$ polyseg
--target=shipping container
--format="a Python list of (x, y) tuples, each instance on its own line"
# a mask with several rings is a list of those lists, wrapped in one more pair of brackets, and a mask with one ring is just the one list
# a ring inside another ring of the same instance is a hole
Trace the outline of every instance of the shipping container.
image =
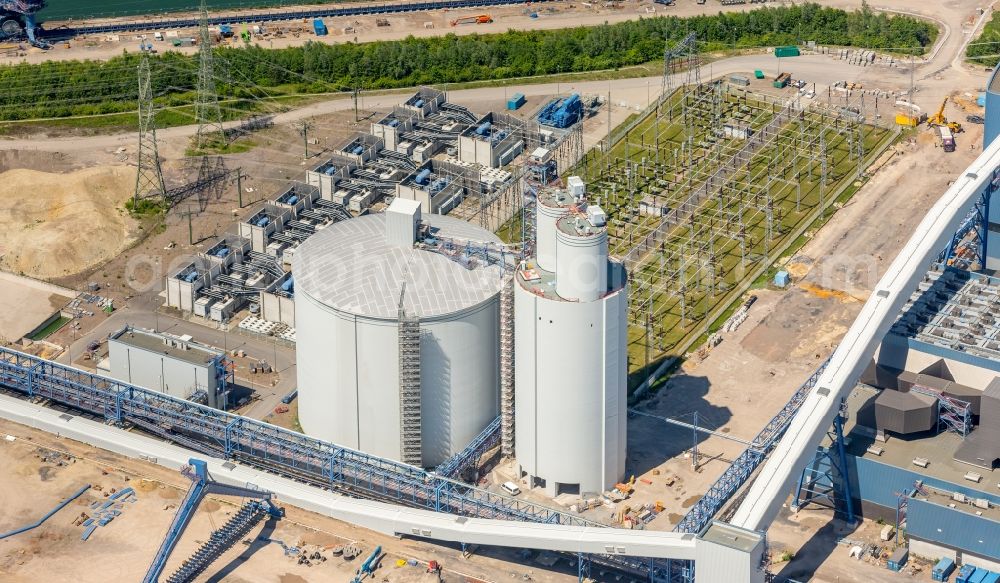
[(775, 79), (773, 83), (773, 87), (781, 89), (786, 87), (790, 81), (791, 77), (790, 73), (785, 72), (778, 75)]
[(521, 93), (516, 93), (508, 99), (507, 104), (507, 109), (512, 111), (520, 108), (525, 102), (525, 96)]
[(746, 76), (733, 74), (729, 78), (730, 83), (741, 86), (750, 86), (750, 80)]
[(800, 52), (797, 46), (784, 46), (782, 47), (775, 47), (775, 56), (780, 58), (787, 57), (793, 57), (800, 56)]
[(908, 559), (908, 548), (904, 547), (900, 547), (895, 550), (887, 561), (887, 568), (894, 571), (901, 571)]
[(968, 583), (971, 576), (975, 573), (976, 569), (975, 565), (966, 564), (961, 567), (958, 572), (956, 579), (956, 583)]
[(754, 73), (756, 79), (764, 79), (765, 75), (762, 70), (755, 70)]
[(938, 562), (932, 570), (932, 580), (940, 582), (947, 581), (952, 572), (955, 570), (955, 564), (952, 559), (945, 557)]
[(313, 25), (316, 36), (325, 36), (328, 34), (328, 30), (325, 24), (322, 19), (314, 19)]

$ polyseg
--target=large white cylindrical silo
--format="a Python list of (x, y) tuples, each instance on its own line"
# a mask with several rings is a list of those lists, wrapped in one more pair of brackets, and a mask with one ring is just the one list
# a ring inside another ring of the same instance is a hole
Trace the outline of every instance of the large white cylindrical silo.
[[(418, 459), (408, 461), (426, 467), (436, 466), (462, 449), (499, 414), (499, 293), (502, 279), (498, 268), (480, 265), (469, 268), (449, 256), (413, 246), (413, 230), (406, 217), (388, 212), (339, 222), (313, 235), (299, 247), (294, 258), (299, 416), (304, 433), (377, 456), (406, 461), (404, 440), (417, 439)], [(457, 219), (435, 215), (423, 218), (436, 237), (497, 243), (498, 239), (489, 232)], [(406, 406), (407, 382), (401, 371), (401, 352), (419, 354), (419, 408)], [(404, 314), (411, 327), (401, 323), (400, 297)]]
[[(625, 470), (626, 450), (627, 359), (627, 276), (621, 262), (609, 260), (607, 233), (603, 212), (596, 206), (584, 212), (585, 204), (562, 191), (564, 206), (559, 206), (560, 198), (551, 192), (539, 195), (537, 218), (537, 268), (518, 271), (514, 280), (515, 412), (515, 454), (522, 479), (531, 487), (542, 489), (549, 495), (599, 493), (622, 479)], [(542, 254), (548, 251), (542, 236), (552, 235), (555, 256), (543, 260)], [(559, 207), (560, 213), (554, 224), (549, 222), (553, 214), (545, 210)]]

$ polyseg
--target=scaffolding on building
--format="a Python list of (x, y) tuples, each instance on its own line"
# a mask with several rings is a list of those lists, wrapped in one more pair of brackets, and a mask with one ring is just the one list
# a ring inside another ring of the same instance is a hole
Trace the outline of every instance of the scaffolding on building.
[(515, 365), (514, 342), (514, 282), (512, 276), (506, 278), (501, 290), (500, 303), (500, 361), (501, 455), (505, 458), (510, 458), (514, 456), (514, 389)]
[(419, 467), (422, 462), (421, 382), (420, 341), (420, 326), (418, 317), (407, 314), (403, 306), (405, 295), (405, 282), (400, 293), (398, 312), (398, 347), (400, 422), (401, 461)]
[(937, 410), (937, 431), (953, 432), (965, 438), (971, 431), (973, 427), (973, 415), (971, 403), (952, 397), (937, 389), (915, 384), (910, 388), (911, 392), (931, 397), (935, 399)]

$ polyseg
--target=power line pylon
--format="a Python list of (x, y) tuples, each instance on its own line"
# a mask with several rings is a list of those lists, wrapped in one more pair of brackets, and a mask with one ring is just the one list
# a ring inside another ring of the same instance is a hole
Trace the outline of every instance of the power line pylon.
[(151, 81), (151, 70), (148, 54), (143, 54), (138, 70), (139, 92), (138, 104), (139, 124), (139, 141), (137, 159), (137, 176), (133, 202), (134, 210), (140, 200), (156, 197), (165, 197), (165, 189), (157, 146), (155, 113)]
[(226, 139), (222, 121), (215, 81), (212, 41), (208, 25), (208, 15), (205, 0), (202, 0), (199, 37), (199, 72), (197, 90), (197, 100), (195, 106), (195, 113), (198, 124), (198, 129), (196, 139), (196, 147), (200, 149), (204, 145), (217, 139), (220, 145), (225, 144)]

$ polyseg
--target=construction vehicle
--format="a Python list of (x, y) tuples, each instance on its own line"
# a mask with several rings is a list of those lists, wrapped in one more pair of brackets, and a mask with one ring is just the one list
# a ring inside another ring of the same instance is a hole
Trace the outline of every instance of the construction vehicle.
[(382, 556), (382, 547), (378, 546), (360, 567), (352, 583), (361, 583), (367, 575), (373, 575)]
[(954, 136), (951, 129), (948, 125), (939, 125), (937, 128), (941, 142), (942, 147), (945, 152), (954, 152), (956, 147)]
[(896, 124), (905, 127), (917, 127), (923, 120), (924, 116), (918, 106), (906, 101), (897, 101), (895, 104), (897, 108), (895, 119)]
[(41, 48), (49, 48), (49, 44), (37, 38), (37, 33), (41, 31), (41, 27), (35, 22), (35, 14), (46, 6), (46, 0), (0, 0), (0, 41), (9, 41), (25, 37), (34, 46)]
[(451, 26), (455, 26), (467, 24), (486, 24), (494, 22), (490, 14), (481, 14), (474, 16), (462, 17), (451, 21)]
[(938, 111), (931, 115), (927, 120), (928, 126), (941, 127), (946, 127), (953, 133), (959, 133), (963, 130), (961, 124), (954, 122), (949, 122), (944, 113), (945, 107), (948, 101), (947, 96), (943, 101)]

